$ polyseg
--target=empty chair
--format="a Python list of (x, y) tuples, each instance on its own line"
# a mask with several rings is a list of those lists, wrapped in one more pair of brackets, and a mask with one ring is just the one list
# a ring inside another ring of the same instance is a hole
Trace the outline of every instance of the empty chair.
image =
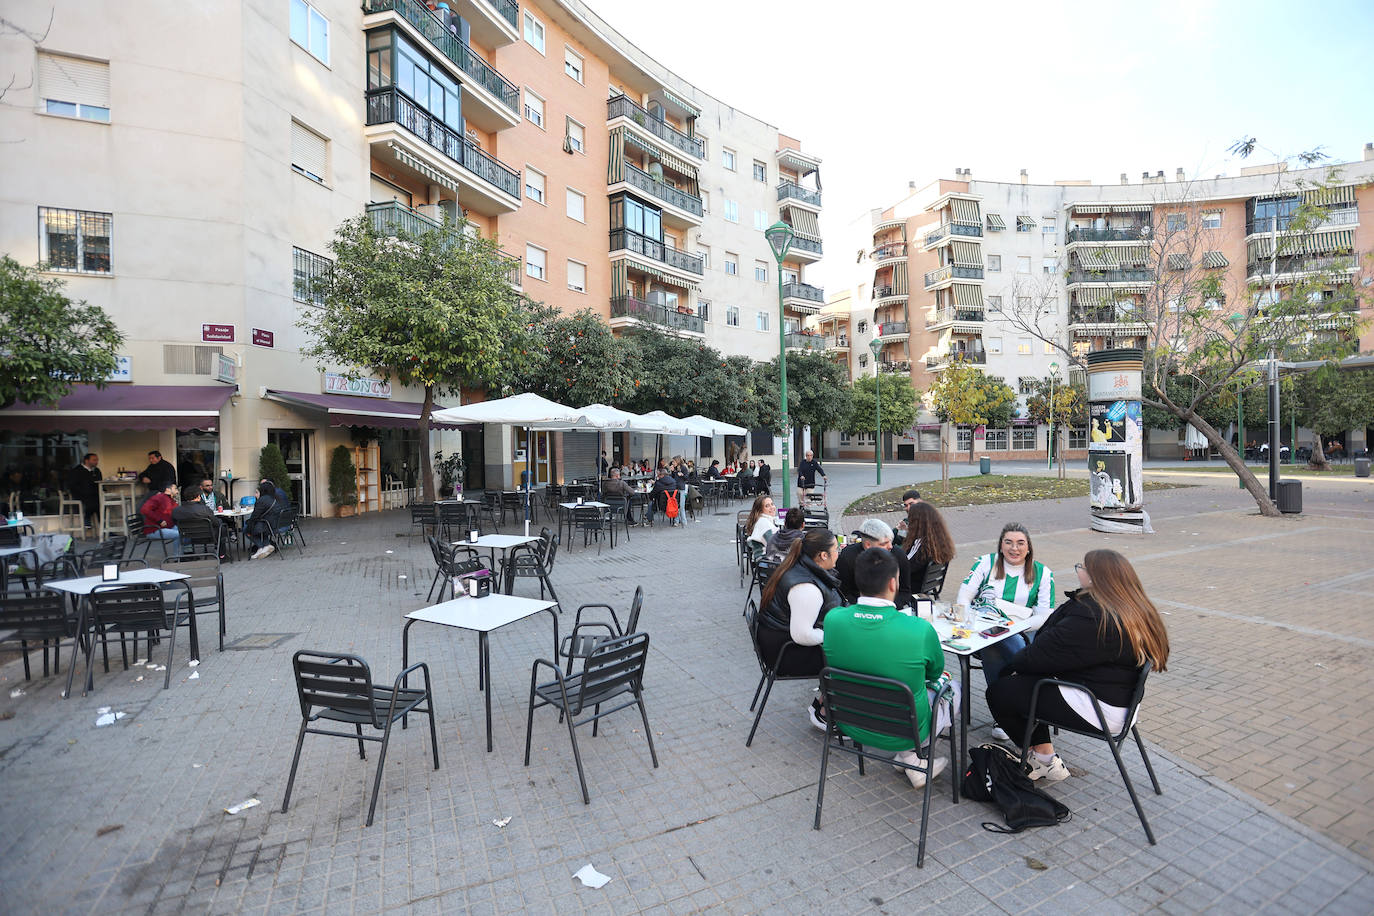
[(116, 562), (124, 558), (129, 540), (127, 536), (121, 535), (116, 535), (108, 538), (97, 545), (81, 552), (76, 555), (76, 560), (79, 570), (84, 574), (88, 574), (92, 571), (99, 571), (101, 564), (108, 562)]
[(545, 537), (535, 544), (518, 546), (510, 551), (502, 566), (502, 577), (505, 583), (504, 591), (508, 594), (513, 594), (514, 581), (518, 578), (537, 578), (540, 584), (540, 598), (543, 599), (546, 587), (553, 601), (559, 601), (550, 579), (560, 541), (560, 535), (554, 534), (551, 538)]
[(175, 632), (178, 624), (184, 619), (191, 629), (193, 643), (195, 639), (195, 616), (188, 613), (167, 613), (163, 590), (157, 585), (98, 585), (87, 598), (90, 627), (90, 637), (86, 647), (85, 660), (87, 673), (86, 691), (93, 689), (93, 671), (91, 663), (97, 635), (101, 643), (104, 670), (108, 673), (109, 665), (107, 637), (111, 634), (119, 635), (124, 667), (128, 669), (128, 657), (124, 636), (132, 636), (136, 658), (138, 636), (146, 633), (151, 650), (151, 637), (166, 632), (168, 640), (164, 689), (169, 689), (174, 656)]
[[(524, 763), (528, 767), (530, 759), (534, 710), (547, 705), (556, 707), (567, 724), (585, 805), (590, 801), (585, 774), (576, 737), (576, 728), (589, 722), (593, 725), (592, 733), (595, 738), (600, 719), (633, 705), (639, 708), (654, 768), (659, 766), (642, 697), (642, 680), (649, 647), (649, 636), (643, 633), (633, 633), (600, 643), (589, 655), (581, 672), (567, 676), (554, 662), (539, 658), (532, 666)], [(541, 684), (538, 679), (541, 667), (550, 669), (555, 679)], [(603, 710), (603, 706), (617, 700), (615, 705)], [(590, 709), (592, 714), (579, 720)]]
[(436, 585), (440, 586), (438, 597), (441, 602), (447, 588), (451, 597), (457, 597), (453, 592), (453, 579), (458, 573), (456, 567), (459, 562), (472, 559), (482, 559), (475, 549), (441, 543), (436, 536), (431, 535), (427, 538), (436, 567), (436, 573), (426, 597), (428, 602)]
[(299, 523), (299, 510), (293, 505), (281, 509), (272, 525), (271, 538), (273, 543), (277, 548), (277, 555), (282, 557), (284, 547), (294, 544), (303, 555), (305, 543)]
[(187, 574), (190, 578), (171, 583), (174, 602), (179, 598), (185, 608), (189, 601), (189, 609), (193, 614), (212, 613), (218, 617), (218, 650), (223, 651), (226, 632), (226, 613), (224, 581), (218, 558), (204, 555), (184, 555), (163, 561), (162, 568), (169, 571)]
[[(366, 760), (364, 741), (379, 742), (380, 748), (366, 825), (372, 825), (390, 737), (394, 723), (409, 713), (425, 713), (429, 719), (434, 770), (439, 769), (439, 762), (429, 667), (423, 663), (413, 664), (400, 673), (390, 687), (373, 683), (370, 667), (359, 655), (302, 650), (295, 653), (292, 661), (302, 719), (281, 811), (287, 812), (306, 733), (338, 737), (356, 741), (360, 758)], [(404, 685), (409, 674), (417, 671), (423, 674), (424, 689), (410, 688)], [(353, 730), (345, 731), (319, 727), (321, 723), (332, 722)], [(363, 733), (364, 726), (383, 733), (379, 736)]]
[(934, 562), (930, 562), (926, 566), (921, 583), (913, 582), (913, 591), (917, 594), (923, 594), (938, 599), (940, 595), (947, 573), (948, 565)]
[[(642, 586), (636, 586), (629, 612), (623, 626), (612, 605), (606, 604), (584, 604), (577, 609), (572, 634), (564, 639), (559, 653), (567, 658), (567, 672), (571, 673), (574, 659), (585, 658), (598, 646), (611, 639), (637, 632), (644, 594)], [(582, 621), (583, 611), (603, 609), (610, 614), (611, 621)]]
[(466, 538), (468, 529), (468, 512), (465, 503), (445, 502), (436, 505), (439, 536), (444, 542), (451, 542), (461, 537)]
[(74, 636), (73, 622), (68, 618), (65, 596), (59, 593), (40, 590), (37, 594), (20, 596), (0, 596), (0, 633), (7, 633), (0, 641), (19, 643), (23, 659), (25, 680), (31, 680), (29, 653), (34, 643), (43, 650), (43, 677), (49, 676), (49, 648), (53, 648), (54, 658), (53, 673), (60, 673), (61, 642)]
[(584, 537), (584, 549), (591, 539), (595, 539), (600, 554), (602, 534), (606, 534), (610, 541), (610, 546), (614, 549), (614, 523), (609, 508), (601, 508), (590, 506), (580, 506), (572, 510), (572, 523), (574, 532), (581, 531)]
[(420, 535), (424, 537), (436, 530), (437, 524), (437, 511), (435, 503), (414, 503), (410, 506), (411, 516), (411, 529), (409, 537), (413, 537), (418, 526)]

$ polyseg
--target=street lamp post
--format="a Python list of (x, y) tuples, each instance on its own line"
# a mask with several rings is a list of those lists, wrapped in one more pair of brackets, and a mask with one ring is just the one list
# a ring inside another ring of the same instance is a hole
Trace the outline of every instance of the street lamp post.
[(772, 225), (764, 233), (774, 255), (777, 267), (779, 323), (780, 404), (783, 434), (781, 475), (782, 485), (782, 506), (784, 510), (790, 508), (790, 473), (789, 460), (791, 429), (788, 407), (786, 357), (786, 328), (783, 298), (782, 265), (794, 237), (792, 228), (780, 220)]
[(882, 460), (881, 403), (881, 369), (878, 357), (882, 345), (880, 340), (875, 339), (869, 342), (870, 349), (874, 357), (875, 385), (875, 441), (876, 485), (881, 487)]
[(1054, 454), (1054, 385), (1059, 367), (1058, 362), (1052, 362), (1050, 366), (1049, 405), (1049, 435), (1047, 441), (1047, 469), (1052, 470)]

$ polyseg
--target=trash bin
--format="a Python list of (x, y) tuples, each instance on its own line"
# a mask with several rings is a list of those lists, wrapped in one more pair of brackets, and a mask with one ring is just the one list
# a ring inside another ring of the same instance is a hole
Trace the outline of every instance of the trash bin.
[(1365, 478), (1370, 477), (1370, 468), (1371, 460), (1368, 458), (1357, 458), (1354, 462), (1355, 476)]
[(987, 456), (980, 456), (979, 459), (980, 474), (987, 475), (991, 473), (991, 459)]
[(1277, 488), (1277, 501), (1280, 512), (1291, 514), (1301, 513), (1302, 505), (1301, 482), (1297, 480), (1287, 479), (1278, 481)]

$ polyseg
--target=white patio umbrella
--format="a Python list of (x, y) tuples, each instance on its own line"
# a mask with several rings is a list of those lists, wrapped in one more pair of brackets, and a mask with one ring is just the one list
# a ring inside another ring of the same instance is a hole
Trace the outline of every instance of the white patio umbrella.
[(747, 430), (742, 427), (724, 422), (710, 419), (701, 415), (695, 415), (685, 418), (685, 421), (704, 427), (710, 427), (711, 433), (702, 432), (702, 435), (722, 436), (731, 435), (740, 436), (747, 435)]

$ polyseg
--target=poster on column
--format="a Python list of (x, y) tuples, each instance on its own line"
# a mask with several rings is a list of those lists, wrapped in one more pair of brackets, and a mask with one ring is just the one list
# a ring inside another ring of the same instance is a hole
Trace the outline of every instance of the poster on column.
[(1094, 515), (1093, 527), (1099, 530), (1124, 530), (1149, 531), (1148, 517), (1143, 510), (1143, 436), (1141, 398), (1143, 352), (1138, 349), (1116, 349), (1088, 354), (1089, 422), (1088, 460), (1090, 507)]

